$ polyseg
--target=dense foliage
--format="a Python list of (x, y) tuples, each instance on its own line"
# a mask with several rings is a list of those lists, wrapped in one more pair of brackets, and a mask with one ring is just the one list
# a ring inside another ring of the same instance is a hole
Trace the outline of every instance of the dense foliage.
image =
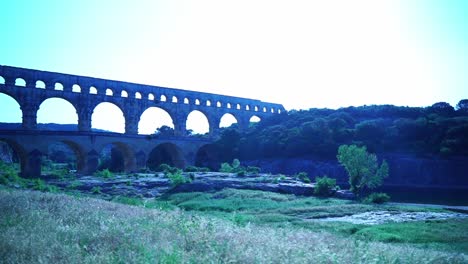
[(425, 108), (417, 107), (402, 107), (390, 105), (379, 105), (341, 108), (336, 110), (328, 109), (314, 109), (294, 111), (270, 117), (252, 125), (246, 132), (241, 133), (232, 128), (224, 129), (221, 137), (216, 144), (221, 154), (220, 161), (229, 161), (236, 157), (242, 160), (249, 160), (265, 158), (279, 158), (312, 156), (325, 159), (334, 159), (337, 153), (338, 146), (345, 144), (366, 145), (369, 151), (374, 153), (391, 152), (402, 152), (425, 156), (426, 155), (451, 156), (468, 155), (468, 100), (462, 100), (457, 104), (457, 111), (447, 103), (441, 102)]
[(349, 176), (350, 189), (355, 195), (360, 196), (361, 192), (366, 189), (373, 189), (383, 184), (383, 179), (388, 176), (389, 171), (387, 162), (384, 160), (379, 167), (377, 158), (375, 154), (368, 153), (366, 147), (359, 147), (355, 145), (343, 145), (339, 147), (337, 158), (340, 163), (345, 169)]

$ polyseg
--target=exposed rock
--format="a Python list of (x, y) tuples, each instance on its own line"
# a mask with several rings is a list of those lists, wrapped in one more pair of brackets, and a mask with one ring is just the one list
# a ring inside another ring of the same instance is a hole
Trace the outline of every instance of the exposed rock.
[(314, 219), (321, 221), (334, 221), (347, 222), (357, 224), (373, 225), (387, 223), (395, 223), (413, 221), (438, 220), (453, 218), (468, 218), (468, 214), (454, 213), (428, 212), (412, 212), (390, 211), (375, 211), (371, 212), (368, 212), (356, 214), (348, 216), (338, 217), (331, 217), (320, 219)]

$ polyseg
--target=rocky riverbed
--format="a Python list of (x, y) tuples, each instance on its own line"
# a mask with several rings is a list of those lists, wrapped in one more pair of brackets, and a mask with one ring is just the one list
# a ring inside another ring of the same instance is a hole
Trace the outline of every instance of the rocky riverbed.
[[(150, 174), (140, 173), (129, 175), (120, 175), (110, 178), (106, 178), (91, 176), (82, 176), (72, 180), (68, 179), (48, 179), (47, 183), (57, 186), (63, 189), (73, 189), (81, 192), (90, 193), (98, 193), (115, 196), (119, 195), (123, 196), (151, 198), (160, 196), (168, 192), (181, 192), (214, 191), (226, 188), (245, 189), (268, 191), (288, 194), (303, 195), (307, 196), (313, 194), (314, 188), (314, 183), (306, 183), (294, 178), (286, 176), (279, 177), (274, 175), (266, 174), (262, 174), (239, 176), (233, 173), (207, 172), (202, 173), (184, 173), (184, 177), (188, 179), (191, 178), (190, 182), (174, 186), (169, 178), (162, 173)], [(342, 198), (351, 198), (354, 196), (348, 191), (337, 191), (334, 196)]]

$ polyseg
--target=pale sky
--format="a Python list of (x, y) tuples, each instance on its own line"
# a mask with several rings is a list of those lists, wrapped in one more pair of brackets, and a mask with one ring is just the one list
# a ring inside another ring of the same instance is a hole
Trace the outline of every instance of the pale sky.
[[(377, 104), (392, 104), (402, 106), (426, 106), (442, 101), (455, 105), (459, 100), (468, 98), (468, 0), (353, 0), (302, 1), (248, 0), (225, 1), (221, 0), (121, 1), (112, 0), (46, 1), (2, 0), (0, 4), (0, 65), (6, 65), (81, 75), (258, 99), (269, 102), (282, 103), (286, 109), (331, 108)], [(15, 111), (5, 95), (0, 96), (0, 122), (8, 122)], [(42, 122), (55, 121), (51, 110), (41, 107)], [(58, 104), (52, 103), (50, 109), (56, 108)], [(66, 121), (75, 118), (68, 114)]]

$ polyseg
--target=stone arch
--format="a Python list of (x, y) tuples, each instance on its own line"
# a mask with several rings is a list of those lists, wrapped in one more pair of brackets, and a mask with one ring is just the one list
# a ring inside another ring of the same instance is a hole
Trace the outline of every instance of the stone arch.
[(81, 93), (81, 89), (80, 85), (76, 84), (73, 84), (72, 88), (72, 92), (79, 93)]
[(231, 109), (231, 103), (227, 103), (226, 107), (229, 109)]
[(199, 110), (192, 110), (187, 116), (186, 121), (185, 119), (186, 125), (186, 129), (189, 130), (187, 131), (192, 130), (194, 134), (202, 134), (209, 133), (210, 129), (210, 125), (207, 114)]
[(149, 93), (148, 96), (148, 100), (154, 101), (155, 99), (155, 97), (153, 93)]
[(220, 152), (218, 147), (214, 144), (205, 144), (198, 149), (195, 156), (195, 166), (202, 167), (207, 167), (216, 172), (219, 168), (219, 162), (218, 160), (220, 156)]
[(142, 99), (142, 96), (140, 92), (135, 92), (135, 99)]
[(160, 101), (162, 102), (166, 102), (167, 101), (167, 97), (165, 95), (161, 95), (160, 97)]
[(172, 96), (171, 102), (174, 103), (178, 103), (178, 98), (176, 96)]
[(211, 101), (210, 100), (206, 100), (206, 106), (211, 106)]
[(0, 75), (0, 84), (5, 84), (5, 80), (3, 76)]
[(200, 105), (200, 100), (199, 99), (195, 99), (195, 105)]
[(89, 88), (89, 93), (92, 94), (98, 94), (98, 91), (96, 87), (92, 86)]
[(221, 106), (222, 108), (222, 103), (219, 101), (216, 102), (216, 107), (220, 108)]
[(182, 150), (175, 144), (166, 142), (167, 143), (162, 143), (153, 148), (148, 157), (147, 163), (147, 167), (154, 171), (158, 166), (164, 163), (173, 166), (180, 168), (185, 168), (186, 164), (183, 154)]
[[(85, 163), (86, 157), (85, 153), (80, 145), (75, 142), (68, 140), (59, 140), (48, 144), (48, 151), (47, 156), (52, 160), (51, 146), (62, 144), (67, 147), (69, 151), (73, 152), (74, 157), (69, 157), (69, 153), (67, 153), (67, 149), (63, 149), (58, 151), (63, 151), (63, 153), (56, 153), (56, 157), (52, 161), (62, 163), (68, 163), (72, 162), (74, 166), (70, 168), (68, 167), (66, 168), (72, 170), (76, 170), (79, 172), (84, 172), (86, 165), (86, 161)], [(55, 160), (58, 158), (64, 160)]]
[(161, 126), (166, 126), (170, 127), (174, 129), (174, 120), (170, 113), (164, 109), (159, 107), (149, 107), (141, 114), (139, 123), (138, 124), (138, 134), (154, 134), (158, 128), (163, 127)]
[(107, 88), (105, 92), (106, 96), (113, 96), (113, 90), (109, 88)]
[(15, 86), (26, 87), (26, 81), (22, 78), (16, 78), (15, 81)]
[(248, 105), (245, 105), (245, 109), (246, 111), (250, 111), (250, 105), (246, 104)]
[(252, 115), (249, 120), (250, 123), (256, 123), (261, 121), (261, 118), (260, 117), (256, 115)]
[(189, 104), (190, 102), (188, 98), (186, 97), (185, 96), (183, 103), (185, 104)]
[(91, 127), (94, 129), (101, 129), (119, 133), (125, 133), (125, 126), (126, 120), (122, 108), (117, 105), (113, 103), (107, 102), (101, 102), (94, 107), (91, 118)]
[(239, 110), (241, 109), (241, 105), (240, 104), (236, 104), (236, 109)]
[(46, 87), (45, 83), (41, 80), (37, 80), (35, 86), (35, 88), (46, 89)]
[[(47, 123), (64, 124), (78, 124), (78, 117), (76, 107), (72, 102), (67, 99), (60, 97), (49, 97), (41, 102), (38, 109), (37, 114), (37, 124), (41, 123), (43, 124)], [(61, 111), (57, 111), (58, 108)]]
[[(15, 140), (8, 139), (2, 138), (0, 136), (0, 142), (4, 142), (6, 143), (8, 147), (12, 149), (14, 153), (12, 153), (13, 157), (16, 156), (20, 165), (20, 169), (19, 174), (25, 177), (32, 176), (30, 175), (26, 175), (28, 170), (27, 166), (29, 165), (28, 157), (28, 153), (24, 147), (19, 143)], [(39, 173), (33, 176), (40, 176), (40, 163), (37, 169), (35, 170), (39, 169)], [(16, 160), (12, 160), (13, 162)]]
[(255, 112), (258, 112), (259, 111), (259, 107), (257, 106), (255, 106), (254, 109)]
[(265, 107), (263, 107), (262, 110), (262, 112), (266, 113), (267, 112), (267, 108)]
[[(99, 170), (106, 169), (106, 168), (114, 172), (130, 172), (136, 170), (136, 157), (134, 151), (128, 144), (116, 141), (118, 142), (112, 142), (103, 146), (102, 147), (100, 153), (100, 163), (98, 167)], [(102, 157), (107, 156), (111, 159), (106, 160)], [(110, 164), (106, 164), (107, 161)], [(109, 153), (106, 152), (109, 151)]]
[(239, 122), (238, 120), (233, 114), (229, 113), (225, 113), (220, 119), (219, 125), (220, 129), (222, 127), (227, 127), (231, 126), (231, 125)]
[(63, 91), (64, 89), (64, 87), (62, 83), (58, 82), (57, 81), (54, 85), (54, 90)]
[(121, 93), (121, 97), (128, 98), (128, 92), (126, 90), (122, 90)]
[(0, 93), (0, 100), (2, 104), (3, 117), (6, 117), (6, 119), (0, 119), (0, 122), (5, 123), (22, 123), (22, 118), (23, 114), (21, 108), (21, 106), (17, 99), (13, 96), (9, 94), (2, 91)]

